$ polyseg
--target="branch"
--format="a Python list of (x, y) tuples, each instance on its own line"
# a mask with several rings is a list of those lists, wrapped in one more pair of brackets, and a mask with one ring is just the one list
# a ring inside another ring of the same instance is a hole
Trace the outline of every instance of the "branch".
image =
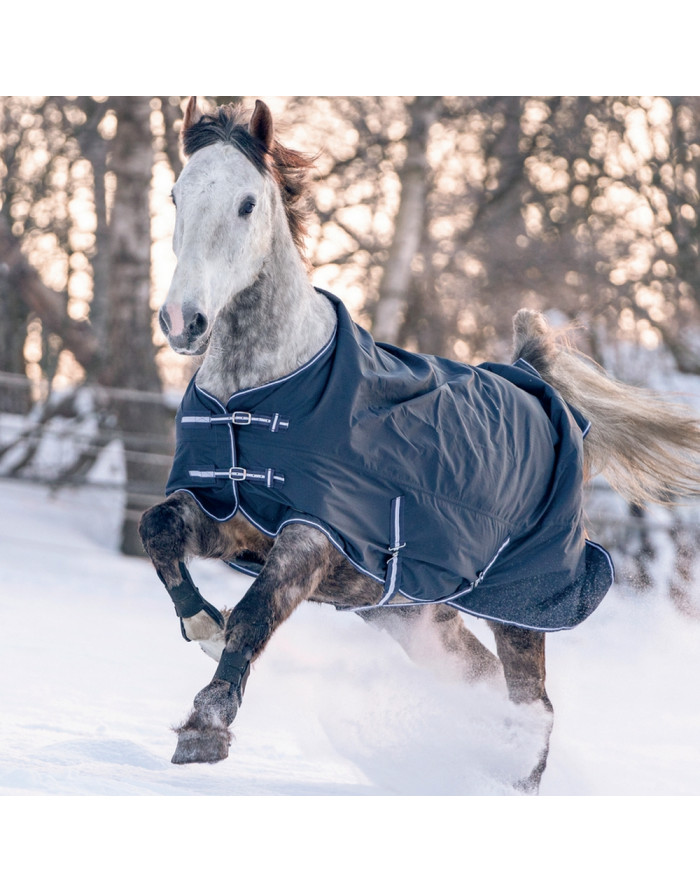
[(182, 158), (180, 148), (180, 139), (179, 130), (176, 131), (176, 124), (182, 120), (182, 113), (179, 106), (171, 104), (169, 96), (161, 96), (161, 110), (164, 118), (165, 132), (165, 152), (170, 166), (173, 172), (175, 180), (177, 180), (183, 168)]
[(73, 320), (66, 314), (66, 300), (64, 295), (49, 288), (42, 282), (36, 269), (27, 261), (22, 252), (19, 240), (12, 234), (5, 219), (0, 216), (0, 271), (10, 287), (14, 289), (31, 311), (35, 313), (50, 331), (60, 336), (65, 347), (70, 350), (83, 368), (88, 371), (96, 367), (99, 357), (99, 348), (98, 341), (89, 323)]

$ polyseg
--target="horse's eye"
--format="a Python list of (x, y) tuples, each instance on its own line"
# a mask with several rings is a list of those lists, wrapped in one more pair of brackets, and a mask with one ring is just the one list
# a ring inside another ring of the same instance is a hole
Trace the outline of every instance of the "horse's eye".
[(248, 216), (251, 214), (255, 207), (255, 201), (251, 198), (246, 198), (241, 204), (239, 208), (239, 216), (243, 217)]

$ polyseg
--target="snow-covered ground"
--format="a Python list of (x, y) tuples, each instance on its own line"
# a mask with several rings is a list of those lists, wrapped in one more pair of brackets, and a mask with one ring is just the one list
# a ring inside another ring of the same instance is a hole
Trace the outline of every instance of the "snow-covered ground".
[[(215, 666), (195, 644), (184, 643), (170, 602), (148, 561), (120, 556), (115, 547), (120, 509), (114, 492), (66, 489), (52, 497), (44, 487), (0, 481), (0, 669), (0, 790), (3, 794), (312, 795), (506, 795), (527, 765), (537, 738), (532, 715), (509, 704), (500, 690), (465, 686), (412, 665), (392, 639), (366, 626), (357, 616), (304, 604), (278, 632), (251, 675), (229, 759), (216, 765), (182, 767), (170, 764), (175, 738), (169, 728), (185, 716), (195, 693), (208, 682)], [(700, 795), (700, 624), (681, 616), (662, 596), (633, 597), (613, 590), (595, 614), (576, 630), (552, 634), (548, 640), (548, 688), (556, 710), (549, 765), (540, 790), (543, 795)], [(223, 565), (195, 561), (191, 572), (204, 594), (220, 607), (236, 602), (249, 582)], [(476, 619), (469, 625), (489, 643), (488, 633)]]
[[(186, 716), (194, 694), (209, 681), (215, 665), (194, 644), (183, 642), (170, 601), (147, 560), (122, 557), (116, 549), (121, 502), (112, 490), (64, 490), (52, 497), (44, 486), (0, 480), (0, 804), (2, 876), (12, 890), (64, 887), (79, 891), (193, 889), (211, 881), (350, 892), (360, 888), (461, 889), (475, 881), (500, 890), (521, 884), (524, 872), (543, 890), (684, 888), (695, 869), (697, 806), (700, 789), (700, 623), (683, 618), (664, 598), (611, 592), (596, 613), (578, 629), (549, 636), (548, 685), (556, 716), (548, 768), (537, 800), (512, 795), (512, 781), (529, 769), (538, 738), (532, 716), (512, 706), (498, 689), (470, 688), (413, 666), (397, 645), (350, 614), (304, 604), (277, 633), (250, 678), (229, 759), (214, 766), (173, 766), (170, 761), (176, 739), (169, 728)], [(224, 566), (196, 561), (191, 571), (203, 592), (220, 607), (233, 604), (249, 582)], [(482, 622), (468, 624), (488, 642)]]

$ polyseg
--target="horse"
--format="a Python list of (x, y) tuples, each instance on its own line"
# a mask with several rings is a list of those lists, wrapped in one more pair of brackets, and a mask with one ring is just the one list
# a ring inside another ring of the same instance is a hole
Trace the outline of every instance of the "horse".
[[(291, 384), (318, 367), (337, 331), (341, 302), (313, 285), (304, 250), (307, 219), (305, 203), (313, 160), (279, 142), (269, 107), (258, 99), (252, 112), (231, 104), (206, 114), (193, 96), (186, 105), (181, 134), (186, 163), (171, 192), (177, 211), (172, 245), (178, 262), (157, 320), (171, 348), (200, 362), (190, 389), (201, 414), (184, 405), (178, 414), (178, 429), (191, 431), (183, 449), (201, 467), (188, 471), (195, 483), (173, 482), (166, 500), (144, 512), (139, 526), (143, 546), (172, 600), (185, 640), (194, 641), (218, 664), (211, 681), (196, 696), (189, 716), (178, 728), (173, 764), (215, 763), (228, 757), (232, 724), (240, 707), (252, 664), (260, 657), (274, 632), (304, 600), (352, 610), (371, 625), (389, 632), (415, 661), (425, 658), (420, 639), (427, 629), (467, 682), (505, 680), (508, 698), (537, 715), (542, 727), (542, 745), (531, 771), (515, 785), (523, 793), (537, 793), (547, 762), (554, 710), (545, 687), (545, 636), (560, 626), (510, 618), (507, 604), (498, 615), (488, 603), (484, 556), (466, 592), (486, 592), (476, 610), (467, 596), (409, 597), (394, 578), (405, 543), (398, 529), (400, 498), (392, 502), (392, 538), (384, 550), (386, 578), (361, 561), (343, 538), (342, 524), (296, 511), (274, 527), (244, 509), (245, 494), (264, 490), (275, 502), (288, 484), (273, 468), (216, 467), (206, 437), (215, 436), (233, 458), (245, 434), (257, 427), (258, 443), (285, 442), (280, 430), (294, 425), (279, 412), (251, 412), (245, 396), (267, 393), (280, 382)], [(668, 403), (655, 393), (614, 380), (551, 328), (541, 314), (524, 308), (515, 315), (513, 360), (528, 388), (544, 388), (566, 425), (574, 459), (561, 478), (575, 504), (587, 480), (599, 472), (632, 504), (668, 503), (700, 493), (700, 424), (685, 407)], [(201, 595), (186, 566), (192, 557), (219, 559), (255, 577), (248, 590), (232, 610), (221, 612)], [(579, 505), (558, 532), (577, 548), (577, 592), (588, 590), (593, 572)], [(483, 617), (494, 634), (495, 654), (470, 631), (460, 616), (465, 611)], [(204, 482), (230, 494), (234, 502), (218, 510), (198, 496), (197, 485)], [(355, 479), (344, 491), (338, 511), (353, 515), (353, 492), (363, 488)], [(539, 585), (561, 575), (543, 559)], [(456, 533), (478, 551), (480, 543), (462, 526)], [(490, 562), (496, 567), (512, 546), (507, 540)], [(508, 604), (518, 603), (518, 585), (506, 589)], [(478, 495), (490, 522), (487, 485)], [(591, 423), (587, 432), (573, 422), (578, 412)], [(377, 350), (368, 333), (361, 331), (365, 351)], [(339, 430), (331, 444), (349, 439), (349, 431)], [(519, 389), (499, 378), (499, 386), (509, 394)], [(291, 468), (305, 456), (286, 452)], [(546, 413), (528, 409), (535, 425)], [(324, 461), (317, 449), (308, 474), (316, 477), (313, 461)], [(586, 616), (602, 597), (599, 591), (584, 612)], [(477, 371), (491, 383), (499, 376)], [(478, 374), (466, 365), (459, 374)], [(613, 579), (605, 575), (603, 594)]]

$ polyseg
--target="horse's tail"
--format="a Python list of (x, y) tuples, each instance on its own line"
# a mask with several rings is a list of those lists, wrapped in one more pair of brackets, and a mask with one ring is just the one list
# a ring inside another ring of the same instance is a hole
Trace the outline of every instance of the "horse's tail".
[(616, 490), (631, 503), (640, 505), (649, 502), (669, 505), (680, 499), (700, 496), (700, 420), (687, 406), (671, 403), (652, 391), (624, 384), (613, 379), (571, 345), (565, 335), (555, 333), (541, 314), (522, 308), (514, 318), (514, 358), (522, 358), (531, 364), (548, 383), (552, 385), (571, 406), (579, 410), (592, 424), (584, 442), (584, 459), (586, 480), (600, 472)]

